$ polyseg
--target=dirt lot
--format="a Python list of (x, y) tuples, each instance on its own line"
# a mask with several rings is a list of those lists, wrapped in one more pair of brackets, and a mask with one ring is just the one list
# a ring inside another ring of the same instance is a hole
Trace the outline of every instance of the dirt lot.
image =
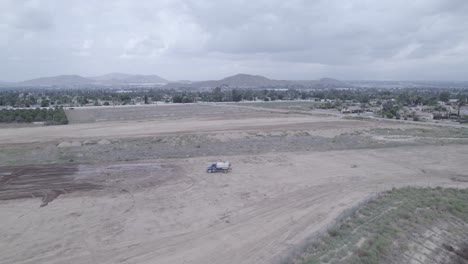
[[(343, 120), (338, 118), (262, 111), (226, 106), (193, 106), (180, 107), (177, 117), (169, 117), (161, 109), (161, 116), (127, 116), (125, 120), (75, 124), (66, 126), (0, 129), (0, 178), (0, 211), (3, 219), (0, 234), (0, 263), (277, 263), (306, 239), (327, 227), (340, 213), (376, 192), (406, 185), (468, 187), (466, 158), (468, 150), (463, 132), (433, 128), (438, 132), (422, 137), (417, 126), (373, 121)], [(227, 158), (235, 167), (230, 174), (207, 174), (205, 170), (208, 162)], [(86, 115), (100, 116), (99, 112)]]

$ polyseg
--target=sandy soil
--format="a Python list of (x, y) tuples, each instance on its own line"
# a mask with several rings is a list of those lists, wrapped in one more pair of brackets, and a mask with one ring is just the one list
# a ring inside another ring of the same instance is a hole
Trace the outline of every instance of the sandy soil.
[(107, 122), (92, 124), (81, 124), (66, 126), (53, 126), (28, 128), (0, 129), (0, 144), (15, 143), (42, 142), (64, 140), (76, 140), (92, 138), (113, 138), (146, 137), (165, 135), (184, 134), (214, 132), (219, 133), (233, 131), (253, 131), (264, 130), (268, 131), (290, 129), (304, 129), (315, 127), (323, 129), (331, 128), (338, 129), (336, 128), (369, 127), (379, 127), (373, 123), (353, 120), (340, 120), (336, 118), (311, 117), (307, 116), (283, 116), (281, 117), (257, 118), (222, 120), (206, 120), (201, 117), (196, 119), (184, 119), (183, 121), (165, 120), (155, 120), (136, 122), (129, 121), (117, 122)]
[(318, 131), (331, 130), (340, 133), (373, 128), (390, 127), (397, 128), (403, 126), (399, 123), (375, 122), (342, 119), (333, 116), (290, 113), (286, 110), (278, 109), (267, 109), (251, 107), (243, 107), (227, 105), (203, 105), (192, 104), (188, 105), (134, 106), (115, 108), (90, 108), (67, 110), (67, 114), (70, 118), (72, 125), (60, 126), (20, 127), (0, 129), (0, 144), (17, 143), (44, 142), (71, 140), (80, 140), (106, 138), (116, 139), (121, 138), (150, 137), (165, 135), (205, 133), (219, 133), (257, 131), (313, 130)]
[(4, 200), (0, 204), (3, 227), (0, 231), (2, 254), (2, 263), (231, 263), (270, 263), (278, 261), (291, 249), (325, 226), (345, 209), (355, 204), (371, 193), (394, 187), (410, 185), (432, 186), (463, 186), (468, 187), (468, 183), (451, 181), (452, 176), (466, 173), (466, 160), (468, 149), (462, 145), (440, 147), (396, 148), (381, 150), (332, 151), (323, 153), (296, 153), (229, 157), (234, 166), (233, 172), (228, 174), (206, 174), (203, 167), (215, 157), (155, 161), (151, 162), (90, 165), (80, 165), (73, 177), (80, 181), (103, 186), (101, 190), (80, 191), (62, 195), (41, 209), (39, 199)]
[[(278, 263), (309, 237), (324, 229), (344, 210), (357, 204), (369, 195), (389, 188), (411, 185), (468, 187), (468, 182), (455, 180), (466, 177), (468, 149), (465, 145), (452, 144), (444, 146), (404, 146), (376, 149), (362, 149), (334, 151), (291, 151), (241, 155), (234, 151), (217, 156), (149, 160), (128, 162), (99, 162), (80, 164), (29, 165), (0, 167), (0, 212), (2, 220), (0, 231), (0, 263), (250, 263)], [(11, 146), (26, 148), (34, 141), (59, 149), (55, 144), (64, 141), (98, 139), (138, 138), (184, 134), (190, 135), (206, 133), (220, 141), (242, 140), (246, 132), (255, 131), (255, 135), (277, 131), (316, 131), (309, 136), (336, 135), (390, 125), (371, 122), (306, 115), (300, 115), (248, 110), (233, 113), (220, 105), (210, 108), (183, 108), (175, 119), (164, 113), (157, 117), (139, 119), (132, 114), (125, 120), (75, 124), (66, 126), (0, 129), (0, 147)], [(233, 164), (233, 172), (226, 174), (209, 174), (205, 172), (208, 163), (216, 160), (230, 160)], [(86, 156), (84, 145), (72, 149)], [(93, 118), (102, 114), (90, 112)], [(215, 109), (223, 109), (220, 116)], [(100, 146), (114, 147), (114, 143)], [(55, 157), (48, 162), (58, 162)]]

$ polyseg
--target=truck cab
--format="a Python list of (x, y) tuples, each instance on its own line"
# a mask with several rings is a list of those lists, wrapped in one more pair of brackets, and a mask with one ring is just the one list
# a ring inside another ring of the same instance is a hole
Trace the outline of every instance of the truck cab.
[(216, 163), (211, 164), (209, 167), (208, 165), (207, 172), (215, 172), (217, 170)]

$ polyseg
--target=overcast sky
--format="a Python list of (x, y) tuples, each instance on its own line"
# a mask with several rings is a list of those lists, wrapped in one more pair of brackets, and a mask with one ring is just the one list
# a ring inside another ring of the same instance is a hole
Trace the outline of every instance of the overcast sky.
[(155, 74), (171, 80), (194, 80), (217, 79), (238, 73), (258, 74), (277, 79), (313, 79), (331, 77), (340, 79), (407, 80), (468, 80), (468, 1), (460, 0), (275, 0), (112, 0), (0, 0), (0, 80), (9, 81), (63, 74), (97, 75), (112, 72)]

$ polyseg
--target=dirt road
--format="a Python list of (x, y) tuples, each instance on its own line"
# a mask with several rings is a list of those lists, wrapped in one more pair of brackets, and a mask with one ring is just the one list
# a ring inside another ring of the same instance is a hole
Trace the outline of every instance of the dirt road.
[[(43, 208), (39, 198), (0, 200), (2, 223), (0, 230), (0, 263), (214, 263), (272, 263), (280, 261), (290, 250), (298, 246), (308, 237), (323, 229), (346, 208), (350, 208), (371, 193), (405, 185), (468, 187), (468, 182), (455, 180), (466, 179), (468, 148), (462, 145), (389, 148), (388, 149), (269, 154), (252, 156), (229, 156), (234, 166), (233, 172), (228, 174), (206, 174), (205, 167), (212, 157), (111, 164), (79, 165), (64, 178), (98, 185), (103, 188), (84, 191), (79, 190), (61, 195)], [(18, 184), (12, 179), (9, 184)]]

